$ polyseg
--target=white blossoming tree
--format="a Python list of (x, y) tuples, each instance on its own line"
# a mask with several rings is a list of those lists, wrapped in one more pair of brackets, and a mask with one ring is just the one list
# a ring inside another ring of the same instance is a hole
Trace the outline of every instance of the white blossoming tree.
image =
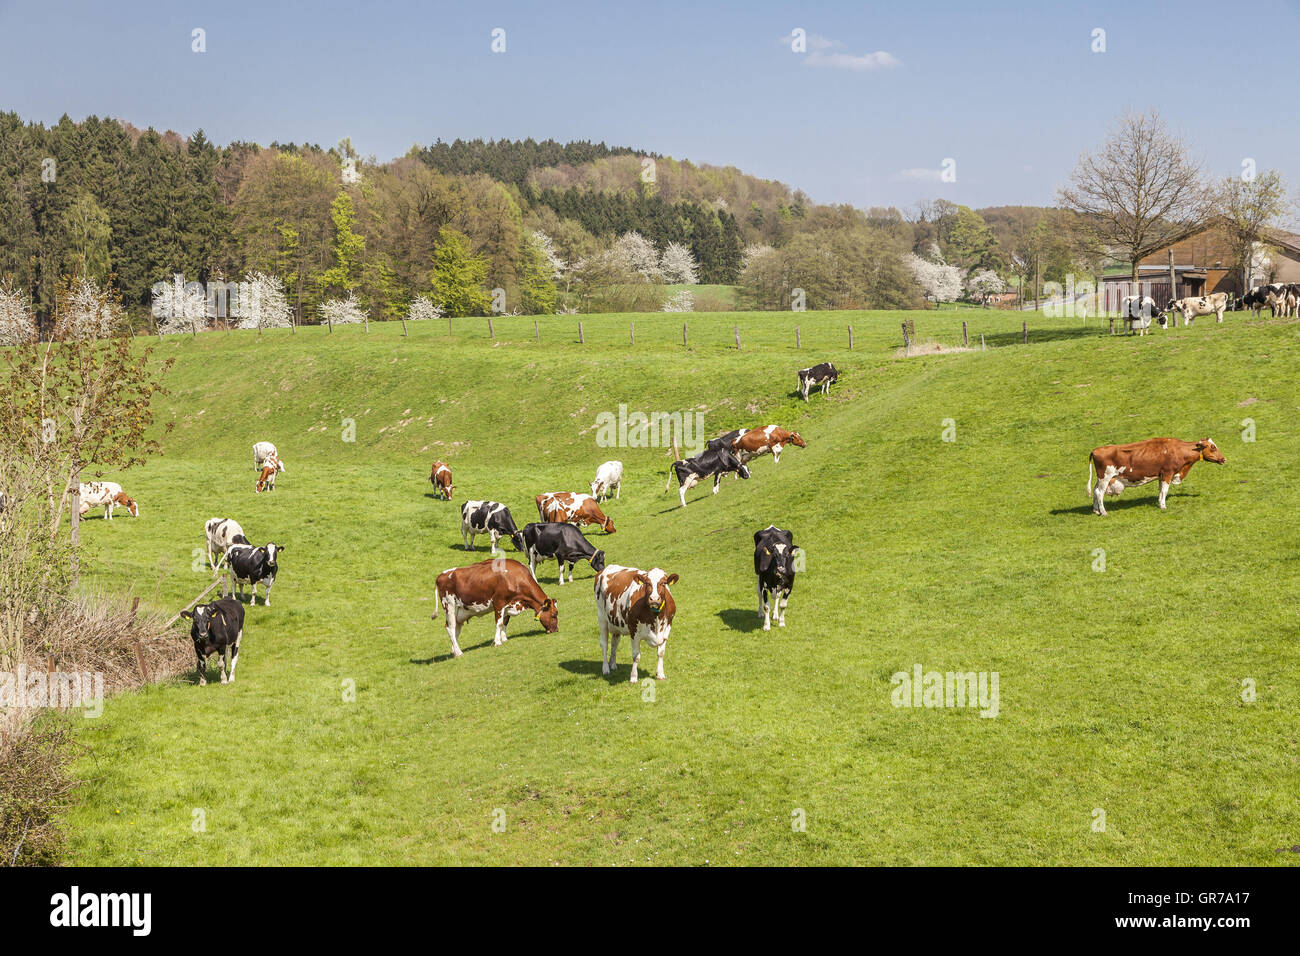
[(1000, 294), (1006, 290), (1006, 282), (992, 270), (984, 269), (978, 271), (969, 278), (966, 285), (968, 293), (974, 298), (986, 301), (989, 296)]
[(443, 310), (435, 304), (430, 296), (426, 295), (418, 296), (411, 302), (408, 319), (414, 321), (428, 320), (443, 317)]
[(675, 242), (668, 242), (660, 260), (660, 270), (665, 281), (669, 283), (698, 284), (698, 265), (694, 256), (689, 247)]
[(349, 292), (346, 297), (328, 300), (320, 306), (321, 319), (331, 328), (336, 324), (365, 324), (368, 330), (368, 315), (362, 308), (354, 292)]
[(73, 281), (55, 331), (56, 338), (63, 340), (91, 340), (110, 338), (123, 321), (121, 310), (108, 289), (101, 288), (86, 277)]
[(613, 250), (615, 255), (629, 271), (637, 273), (644, 281), (657, 282), (663, 278), (659, 263), (659, 256), (653, 243), (638, 232), (632, 231), (623, 235), (614, 243)]
[(924, 259), (914, 254), (909, 254), (908, 263), (925, 296), (936, 302), (954, 302), (963, 294), (963, 276), (960, 268)]
[(160, 283), (153, 289), (151, 309), (160, 334), (177, 334), (188, 333), (193, 335), (207, 327), (206, 297), (199, 283), (185, 283), (183, 274), (176, 273), (171, 282)]
[(569, 265), (559, 256), (552, 238), (541, 230), (535, 230), (532, 234), (532, 240), (540, 250), (547, 261), (552, 272), (552, 278), (558, 280), (562, 278)]
[(667, 299), (662, 307), (662, 311), (668, 313), (674, 313), (693, 312), (695, 303), (694, 296), (689, 290), (679, 290)]
[(12, 287), (7, 280), (0, 280), (0, 347), (18, 345), (32, 341), (36, 336), (36, 328), (32, 313), (30, 299), (24, 291)]
[(292, 313), (282, 280), (276, 276), (260, 272), (251, 272), (243, 282), (238, 283), (236, 313), (240, 328), (249, 329), (283, 328), (292, 326)]

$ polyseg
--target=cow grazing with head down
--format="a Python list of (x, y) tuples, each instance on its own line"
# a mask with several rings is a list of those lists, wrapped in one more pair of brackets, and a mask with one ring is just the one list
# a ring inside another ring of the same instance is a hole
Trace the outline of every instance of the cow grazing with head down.
[(502, 538), (510, 538), (518, 551), (523, 551), (518, 529), (508, 508), (503, 504), (492, 501), (469, 500), (462, 504), (462, 534), (467, 550), (474, 551), (474, 539), (478, 535), (487, 533), (490, 537), (492, 555), (498, 554), (497, 543)]
[(1125, 297), (1121, 300), (1120, 309), (1122, 319), (1128, 326), (1129, 332), (1137, 329), (1139, 336), (1146, 335), (1151, 325), (1152, 319), (1157, 313), (1156, 303), (1152, 297), (1131, 295)]
[[(1202, 460), (1217, 464), (1226, 464), (1226, 459), (1210, 438), (1195, 442), (1168, 438), (1155, 438), (1127, 444), (1102, 446), (1093, 450), (1090, 455), (1087, 489), (1093, 501), (1093, 513), (1105, 516), (1104, 498), (1106, 494), (1119, 495), (1125, 487), (1141, 485), (1159, 479), (1158, 506), (1166, 509), (1166, 497), (1170, 486), (1181, 484), (1194, 464)], [(1094, 475), (1097, 481), (1095, 492), (1093, 486)]]
[[(458, 640), (463, 624), (473, 617), (493, 613), (495, 623), (494, 647), (506, 643), (506, 627), (510, 618), (527, 610), (533, 611), (547, 633), (555, 633), (558, 629), (558, 602), (545, 594), (528, 568), (513, 559), (499, 558), (445, 571), (436, 579), (436, 594), (455, 658), (463, 655)], [(436, 613), (432, 616), (435, 621), (441, 616)]]
[(770, 525), (754, 534), (755, 549), (754, 563), (759, 601), (759, 612), (763, 620), (763, 630), (770, 630), (772, 612), (776, 613), (778, 626), (785, 627), (785, 612), (795, 579), (795, 554), (799, 549), (794, 545), (792, 532)]
[(451, 470), (447, 464), (439, 460), (433, 462), (429, 479), (435, 490), (437, 496), (449, 501), (454, 491), (454, 487)]
[(605, 568), (605, 552), (595, 548), (577, 527), (566, 523), (545, 522), (527, 524), (520, 533), (529, 561), (529, 568), (535, 578), (537, 565), (540, 560), (556, 558), (559, 568), (559, 585), (565, 584), (565, 569), (567, 564), (570, 584), (572, 583), (574, 565), (580, 561), (588, 561), (597, 573)]
[(680, 577), (657, 568), (648, 571), (610, 564), (596, 576), (594, 587), (602, 657), (602, 673), (607, 675), (616, 669), (617, 645), (622, 634), (629, 634), (632, 645), (632, 663), (629, 682), (637, 683), (641, 640), (645, 638), (657, 651), (656, 679), (664, 680), (664, 656), (676, 609), (675, 602), (669, 589)]
[(259, 582), (265, 582), (264, 606), (269, 607), (270, 594), (278, 571), (278, 560), (285, 547), (272, 542), (260, 547), (254, 547), (250, 544), (234, 544), (225, 553), (218, 564), (218, 572), (223, 562), (229, 568), (231, 593), (237, 586), (242, 599), (244, 582), (251, 584), (251, 604), (256, 604), (256, 587)]
[(244, 608), (235, 598), (227, 596), (206, 605), (200, 604), (190, 610), (182, 611), (180, 617), (191, 620), (191, 635), (197, 659), (198, 682), (201, 687), (206, 685), (206, 659), (214, 653), (218, 654), (220, 666), (220, 679), (222, 684), (234, 682), (244, 621)]
[[(263, 468), (267, 460), (272, 459), (279, 463), (279, 459), (278, 452), (275, 445), (268, 441), (260, 441), (254, 444), (253, 449), (255, 468), (259, 473)], [(278, 470), (285, 471), (283, 464), (279, 464)]]
[(607, 498), (611, 488), (614, 492), (617, 500), (621, 495), (621, 482), (623, 475), (623, 465), (621, 461), (612, 460), (603, 463), (598, 467), (595, 478), (591, 484), (591, 494), (598, 502), (603, 498)]
[[(717, 495), (722, 474), (734, 473), (744, 480), (750, 478), (750, 469), (729, 449), (720, 446), (707, 449), (696, 457), (673, 462), (672, 470), (679, 482), (679, 495), (682, 507), (686, 506), (685, 493), (692, 488), (703, 479), (709, 477), (713, 477), (713, 493)], [(664, 491), (669, 489), (672, 478), (670, 474)]]
[(806, 449), (806, 443), (797, 433), (774, 425), (751, 429), (735, 439), (732, 446), (733, 450), (742, 464), (746, 464), (755, 458), (769, 453), (773, 455), (775, 463), (779, 463), (780, 454), (786, 444)]
[(1182, 314), (1184, 327), (1190, 326), (1195, 317), (1212, 314), (1216, 315), (1217, 322), (1223, 322), (1223, 315), (1228, 303), (1228, 296), (1226, 292), (1217, 292), (1206, 296), (1186, 298), (1171, 301), (1164, 312), (1170, 313), (1177, 312)]
[(809, 392), (815, 386), (820, 386), (820, 391), (824, 396), (828, 395), (830, 385), (838, 380), (838, 372), (834, 365), (828, 362), (798, 371), (799, 390), (804, 402), (808, 401)]
[(580, 493), (555, 492), (536, 495), (536, 501), (540, 522), (562, 522), (581, 526), (586, 525), (598, 525), (607, 533), (615, 533), (614, 523), (602, 511), (592, 496)]
[(105, 507), (105, 518), (111, 521), (115, 507), (124, 507), (132, 517), (139, 517), (139, 509), (136, 502), (124, 494), (121, 486), (113, 482), (92, 482), (79, 484), (80, 500), (79, 515), (86, 515), (93, 507)]
[(215, 572), (218, 564), (217, 559), (226, 553), (230, 547), (236, 544), (251, 545), (241, 526), (231, 518), (210, 518), (205, 524), (205, 536), (207, 548), (207, 556), (210, 568)]

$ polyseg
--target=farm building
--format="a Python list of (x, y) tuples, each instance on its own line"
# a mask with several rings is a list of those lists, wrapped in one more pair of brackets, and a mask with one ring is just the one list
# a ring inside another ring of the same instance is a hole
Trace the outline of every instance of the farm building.
[[(1145, 257), (1139, 263), (1139, 283), (1142, 295), (1150, 295), (1160, 306), (1174, 298), (1193, 297), (1221, 291), (1236, 297), (1244, 292), (1242, 280), (1233, 265), (1231, 245), (1224, 231), (1218, 225), (1200, 229)], [(1274, 249), (1267, 274), (1256, 273), (1251, 280), (1252, 285), (1269, 281), (1300, 282), (1300, 235), (1280, 230), (1271, 230), (1269, 240)], [(1138, 293), (1132, 287), (1131, 270), (1128, 263), (1109, 268), (1102, 278), (1103, 307), (1109, 312), (1118, 312), (1123, 297)], [(1171, 269), (1174, 276), (1174, 288), (1171, 293)]]

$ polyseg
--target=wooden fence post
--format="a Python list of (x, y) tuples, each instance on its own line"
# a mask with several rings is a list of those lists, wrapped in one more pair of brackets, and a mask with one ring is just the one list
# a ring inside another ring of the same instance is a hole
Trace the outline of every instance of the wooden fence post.
[(406, 316), (400, 316), (401, 320), (403, 329), (403, 336), (407, 337), (408, 333), (408, 329), (406, 320)]
[(848, 327), (849, 348), (851, 351), (854, 347), (854, 339), (853, 328), (850, 324)]
[(969, 348), (969, 342), (967, 322), (963, 321), (962, 325), (963, 329), (963, 348)]
[(450, 337), (453, 334), (452, 323), (452, 318), (449, 314), (447, 317), (448, 327), (448, 333)]
[(1027, 320), (1022, 322), (1023, 340), (1023, 344), (1028, 344)]
[(535, 325), (535, 338), (537, 343), (540, 344), (540, 331), (539, 320), (535, 319), (534, 323)]
[(684, 347), (688, 347), (688, 342), (687, 323), (683, 322), (683, 343)]
[(1115, 333), (1115, 321), (1112, 315), (1109, 320), (1109, 334), (1114, 335)]
[(583, 326), (583, 324), (580, 320), (578, 324), (578, 328), (579, 340), (580, 344), (585, 344), (585, 340)]
[(904, 340), (905, 354), (910, 354), (910, 343), (908, 335), (907, 324), (904, 320), (901, 325)]
[(490, 339), (494, 339), (495, 337), (493, 322), (492, 318), (489, 315), (488, 319), (489, 335)]
[(801, 348), (801, 333), (800, 326), (796, 325), (795, 333), (796, 345), (797, 349)]
[(741, 343), (738, 326), (733, 326), (733, 333), (735, 341), (735, 347), (739, 350), (741, 347)]
[(635, 325), (634, 321), (630, 321), (630, 344), (635, 347)]
[(986, 350), (985, 338), (983, 333), (981, 333), (981, 350)]

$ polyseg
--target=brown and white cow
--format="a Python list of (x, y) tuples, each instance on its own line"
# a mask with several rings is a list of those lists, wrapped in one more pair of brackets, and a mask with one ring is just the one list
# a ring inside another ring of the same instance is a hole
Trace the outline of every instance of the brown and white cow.
[(750, 429), (733, 440), (732, 448), (743, 465), (755, 458), (770, 453), (774, 456), (774, 463), (779, 463), (781, 451), (788, 444), (803, 448), (807, 445), (797, 432), (790, 431), (775, 425)]
[(276, 475), (283, 470), (283, 466), (274, 455), (264, 461), (258, 480), (255, 485), (255, 493), (260, 493), (264, 491), (274, 491)]
[(641, 640), (646, 639), (657, 651), (656, 679), (664, 680), (664, 656), (676, 608), (669, 588), (679, 580), (679, 576), (655, 567), (649, 571), (609, 564), (596, 577), (594, 587), (602, 656), (602, 673), (607, 675), (616, 668), (617, 645), (622, 634), (629, 634), (632, 645), (631, 683), (637, 682)]
[(451, 470), (447, 464), (439, 460), (433, 462), (429, 481), (433, 486), (437, 495), (446, 500), (450, 500), (454, 491), (454, 487)]
[[(498, 558), (444, 571), (436, 580), (437, 601), (441, 607), (454, 658), (463, 655), (457, 639), (466, 620), (491, 612), (495, 621), (494, 647), (506, 643), (506, 628), (509, 618), (526, 610), (532, 610), (548, 634), (558, 631), (558, 602), (544, 593), (527, 566), (513, 559)], [(435, 613), (432, 617), (436, 621), (440, 615)]]
[(80, 504), (79, 515), (86, 515), (93, 507), (105, 507), (105, 518), (111, 521), (115, 507), (124, 507), (132, 517), (139, 517), (139, 509), (136, 502), (124, 494), (121, 485), (111, 482), (91, 482), (79, 484)]
[(540, 521), (545, 522), (559, 522), (580, 525), (598, 525), (607, 533), (614, 533), (616, 529), (611, 519), (604, 514), (593, 497), (582, 493), (553, 492), (535, 496)]
[[(1093, 514), (1107, 515), (1103, 498), (1107, 494), (1119, 495), (1125, 487), (1141, 485), (1159, 479), (1158, 506), (1166, 509), (1166, 497), (1171, 484), (1181, 484), (1193, 465), (1202, 460), (1217, 464), (1226, 464), (1225, 458), (1210, 438), (1194, 442), (1170, 438), (1155, 438), (1128, 444), (1101, 446), (1091, 451), (1087, 487), (1093, 502)], [(1095, 492), (1093, 486), (1094, 474), (1097, 480)]]
[(1226, 292), (1217, 292), (1206, 296), (1185, 298), (1176, 300), (1171, 300), (1165, 311), (1170, 312), (1178, 312), (1182, 314), (1184, 326), (1189, 326), (1195, 317), (1212, 314), (1216, 315), (1217, 322), (1221, 323), (1228, 303), (1228, 296)]

